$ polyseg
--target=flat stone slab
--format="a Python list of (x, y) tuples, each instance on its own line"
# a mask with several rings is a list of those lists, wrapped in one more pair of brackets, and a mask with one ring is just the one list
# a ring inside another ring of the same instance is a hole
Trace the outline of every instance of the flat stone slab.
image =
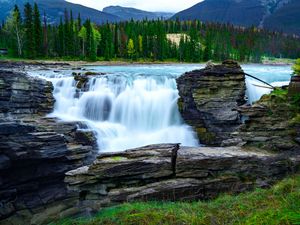
[(226, 147), (222, 148), (204, 147), (193, 148), (189, 147), (181, 147), (175, 144), (167, 144), (165, 145), (153, 145), (119, 153), (103, 154), (98, 157), (92, 165), (73, 170), (67, 173), (65, 181), (68, 185), (69, 190), (73, 191), (80, 196), (80, 205), (88, 208), (96, 212), (103, 207), (116, 205), (124, 202), (157, 200), (160, 201), (183, 201), (206, 200), (216, 197), (221, 193), (238, 193), (250, 190), (256, 187), (268, 187), (276, 181), (294, 172), (300, 164), (300, 159), (299, 155), (277, 154), (255, 151), (248, 151), (240, 147)]
[(93, 164), (88, 167), (81, 168), (71, 171), (66, 174), (66, 182), (73, 184), (87, 183), (92, 182), (93, 184), (95, 180), (105, 181), (112, 179), (116, 179), (120, 180), (124, 179), (128, 180), (129, 179), (136, 180), (153, 179), (171, 176), (174, 174), (174, 170), (176, 153), (180, 145), (172, 144), (163, 144), (161, 145), (156, 145), (148, 146), (136, 149), (128, 150), (124, 152), (107, 154), (102, 154), (95, 160)]

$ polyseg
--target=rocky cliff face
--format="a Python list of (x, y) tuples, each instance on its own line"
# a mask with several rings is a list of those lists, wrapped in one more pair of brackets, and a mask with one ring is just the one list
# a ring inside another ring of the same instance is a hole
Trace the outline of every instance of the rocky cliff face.
[(6, 71), (0, 71), (0, 92), (1, 90), (0, 99), (0, 118), (18, 117), (22, 117), (28, 115), (45, 114), (51, 112), (53, 108), (54, 100), (52, 94), (53, 88), (51, 83), (43, 80), (31, 78), (25, 76), (21, 74), (16, 74), (12, 72)]
[(232, 61), (226, 61), (221, 65), (211, 65), (206, 67), (205, 69), (192, 71), (185, 74), (178, 79), (177, 82), (180, 97), (178, 105), (184, 120), (195, 129), (201, 142), (206, 145), (215, 146), (220, 146), (224, 140), (230, 139), (231, 133), (236, 130), (241, 124), (241, 119), (239, 114), (236, 110), (237, 107), (245, 103), (245, 91), (246, 87), (245, 80), (245, 74), (239, 65)]
[(92, 133), (78, 130), (79, 123), (65, 123), (59, 122), (53, 119), (43, 117), (48, 113), (52, 111), (54, 100), (52, 94), (52, 84), (43, 80), (31, 78), (21, 73), (0, 71), (0, 224), (40, 224), (63, 215), (68, 215), (68, 209), (76, 202), (76, 198), (67, 191), (64, 181), (65, 172), (74, 169), (91, 162), (94, 158), (94, 151), (96, 150), (94, 137)]

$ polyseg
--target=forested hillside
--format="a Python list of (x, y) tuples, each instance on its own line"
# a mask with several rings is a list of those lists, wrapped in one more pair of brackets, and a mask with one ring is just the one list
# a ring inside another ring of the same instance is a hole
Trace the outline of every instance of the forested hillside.
[(116, 22), (122, 20), (117, 16), (106, 13), (92, 8), (86, 7), (82, 5), (76, 4), (71, 3), (64, 0), (0, 0), (0, 21), (5, 21), (8, 16), (9, 16), (11, 11), (16, 4), (22, 12), (24, 9), (24, 4), (28, 3), (32, 4), (37, 3), (42, 15), (46, 11), (46, 16), (48, 23), (53, 24), (58, 24), (61, 16), (63, 16), (65, 10), (72, 11), (74, 15), (78, 15), (80, 13), (82, 19), (91, 19), (92, 22), (97, 23), (106, 23), (107, 21), (112, 22)]
[[(119, 58), (135, 60), (139, 59), (164, 60), (175, 60), (187, 62), (198, 62), (210, 60), (220, 61), (229, 58), (241, 61), (259, 62), (262, 56), (294, 58), (300, 57), (300, 41), (298, 37), (285, 35), (277, 32), (270, 32), (252, 27), (246, 28), (216, 23), (203, 23), (197, 20), (191, 21), (163, 21), (159, 20), (151, 21), (132, 21), (99, 25), (95, 25), (89, 20), (83, 21), (79, 15), (75, 15), (71, 12), (65, 11), (64, 16), (60, 18), (60, 25), (48, 25), (46, 19), (41, 21), (40, 13), (36, 4), (33, 6), (27, 3), (22, 13), (16, 6), (11, 17), (0, 28), (0, 48), (9, 48), (9, 56), (31, 58), (63, 58), (96, 60), (97, 58), (108, 60)], [(171, 35), (178, 34), (180, 40), (174, 40)]]
[(172, 19), (189, 20), (198, 19), (202, 21), (212, 22), (229, 23), (240, 26), (255, 26), (269, 29), (281, 32), (300, 35), (299, 15), (300, 5), (300, 0), (204, 0), (193, 6), (174, 15)]

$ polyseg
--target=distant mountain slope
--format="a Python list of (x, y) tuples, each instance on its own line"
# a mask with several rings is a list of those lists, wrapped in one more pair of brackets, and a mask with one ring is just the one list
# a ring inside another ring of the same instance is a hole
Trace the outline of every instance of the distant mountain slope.
[(225, 22), (223, 23), (229, 22), (238, 25), (245, 25), (249, 26), (255, 24), (259, 24), (260, 19), (264, 12), (264, 7), (260, 4), (260, 0), (243, 0), (239, 1), (233, 0), (205, 0), (205, 1), (197, 4), (190, 8), (178, 13), (173, 16), (173, 18), (180, 18), (181, 20), (192, 19), (199, 19), (203, 21)]
[(120, 18), (116, 16), (90, 8), (80, 5), (71, 3), (64, 0), (7, 0), (0, 0), (0, 20), (2, 21), (6, 19), (10, 12), (13, 8), (16, 3), (20, 8), (23, 12), (23, 7), (26, 2), (31, 2), (29, 3), (37, 2), (40, 10), (41, 14), (45, 11), (49, 21), (53, 23), (59, 23), (60, 17), (64, 17), (64, 12), (66, 8), (68, 11), (72, 10), (74, 18), (80, 13), (83, 20), (90, 18), (93, 22), (98, 23), (113, 22), (120, 21)]
[(125, 7), (117, 6), (110, 6), (104, 8), (103, 11), (104, 12), (114, 15), (118, 16), (119, 17), (123, 20), (128, 20), (132, 19), (136, 20), (149, 19), (149, 20), (161, 18), (166, 19), (168, 19), (174, 15), (173, 13), (157, 12), (150, 12), (141, 10), (134, 8)]
[(282, 32), (292, 33), (300, 35), (300, 0), (292, 0), (290, 3), (285, 5), (279, 9), (271, 15), (265, 19), (263, 26), (268, 29), (277, 30), (284, 31)]
[(182, 20), (193, 19), (199, 19), (203, 21), (219, 22), (226, 23), (228, 22), (237, 25), (246, 26), (250, 26), (252, 25), (292, 33), (300, 34), (299, 29), (300, 0), (206, 0), (174, 15), (172, 19), (178, 18)]

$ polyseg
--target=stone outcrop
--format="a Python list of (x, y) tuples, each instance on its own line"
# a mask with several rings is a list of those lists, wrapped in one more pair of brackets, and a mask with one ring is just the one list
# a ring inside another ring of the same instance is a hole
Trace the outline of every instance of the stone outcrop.
[(80, 201), (76, 207), (87, 213), (96, 212), (103, 207), (111, 206), (125, 202), (135, 201), (162, 200), (168, 201), (210, 199), (215, 197), (221, 193), (237, 193), (249, 190), (255, 187), (267, 187), (275, 181), (284, 177), (299, 169), (300, 157), (297, 155), (290, 155), (288, 154), (278, 155), (265, 152), (252, 151), (248, 151), (239, 147), (215, 148), (208, 147), (192, 148), (182, 147), (172, 144), (167, 144), (163, 145), (155, 145), (126, 151), (121, 153), (107, 154), (100, 155), (90, 166), (85, 166), (67, 173), (66, 181), (70, 190), (76, 192)]
[(77, 123), (63, 123), (53, 119), (43, 117), (48, 113), (52, 111), (54, 100), (52, 93), (53, 88), (51, 83), (42, 80), (29, 77), (24, 74), (5, 71), (0, 71), (0, 224), (41, 224), (51, 220), (60, 216), (66, 216), (70, 214), (69, 209), (77, 202), (77, 197), (68, 191), (64, 182), (65, 173), (70, 170), (89, 164), (94, 160), (96, 148), (96, 141), (92, 132), (86, 132), (77, 129), (83, 124)]
[(245, 102), (245, 92), (246, 88), (244, 72), (238, 64), (232, 61), (226, 61), (221, 65), (209, 65), (204, 69), (189, 72), (177, 79), (177, 84), (179, 91), (180, 98), (178, 103), (181, 114), (186, 123), (192, 126), (197, 133), (202, 144), (213, 146), (220, 146), (223, 141), (231, 138), (231, 133), (237, 130), (241, 123), (241, 119), (239, 114), (236, 110), (237, 107), (243, 105)]
[(237, 109), (246, 119), (244, 124), (239, 129), (239, 130), (231, 135), (243, 141), (246, 146), (259, 147), (257, 148), (278, 151), (296, 151), (300, 149), (300, 144), (299, 140), (300, 134), (300, 108), (299, 99), (297, 102), (288, 96), (288, 91), (283, 89), (278, 89), (270, 94), (264, 96), (252, 106), (248, 105), (240, 107)]
[(40, 79), (30, 78), (25, 75), (21, 73), (17, 73), (6, 71), (0, 71), (0, 118), (3, 117), (9, 118), (10, 117), (20, 117), (25, 116), (29, 114), (31, 115), (40, 114), (42, 115), (51, 112), (53, 109), (54, 99), (52, 95), (53, 88), (51, 83)]

